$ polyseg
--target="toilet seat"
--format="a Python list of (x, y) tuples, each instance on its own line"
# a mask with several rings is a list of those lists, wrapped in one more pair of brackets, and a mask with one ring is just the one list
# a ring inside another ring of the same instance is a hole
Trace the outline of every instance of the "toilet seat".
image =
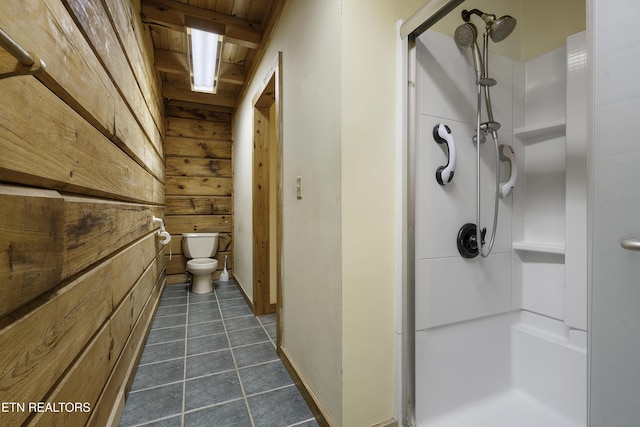
[(195, 274), (199, 271), (203, 271), (199, 274), (204, 274), (204, 271), (208, 269), (210, 273), (216, 270), (219, 262), (215, 259), (209, 258), (196, 258), (187, 261), (187, 270)]

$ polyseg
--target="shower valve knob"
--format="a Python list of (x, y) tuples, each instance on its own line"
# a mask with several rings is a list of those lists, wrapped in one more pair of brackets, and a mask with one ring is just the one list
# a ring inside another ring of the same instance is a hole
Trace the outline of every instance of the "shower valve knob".
[[(456, 240), (459, 253), (464, 258), (475, 258), (479, 253), (479, 246), (477, 240), (476, 224), (468, 223), (462, 226), (459, 231)], [(480, 234), (481, 242), (482, 247), (485, 243), (486, 227), (483, 227)]]

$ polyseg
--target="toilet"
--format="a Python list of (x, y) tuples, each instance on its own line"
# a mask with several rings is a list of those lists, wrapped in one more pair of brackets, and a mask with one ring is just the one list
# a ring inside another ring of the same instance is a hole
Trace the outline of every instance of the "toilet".
[(218, 262), (216, 259), (212, 258), (216, 253), (218, 246), (219, 233), (182, 233), (182, 244), (184, 255), (191, 260), (187, 260), (187, 271), (193, 275), (192, 286), (192, 292), (198, 294), (205, 294), (211, 292), (213, 289), (211, 274), (217, 270)]

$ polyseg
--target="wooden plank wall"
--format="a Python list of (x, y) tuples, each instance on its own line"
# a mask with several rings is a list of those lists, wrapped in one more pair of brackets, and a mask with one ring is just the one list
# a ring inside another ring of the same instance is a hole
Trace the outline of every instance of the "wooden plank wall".
[(212, 277), (217, 278), (221, 274), (224, 264), (225, 255), (227, 255), (227, 269), (232, 276), (232, 165), (231, 161), (232, 149), (231, 127), (232, 113), (229, 109), (178, 102), (168, 102), (165, 108), (165, 124), (166, 134), (165, 145), (166, 167), (166, 221), (167, 231), (172, 234), (171, 255), (165, 254), (168, 283), (184, 283), (189, 279), (185, 273), (187, 260), (183, 255), (181, 234), (197, 232), (219, 232), (220, 236), (217, 254), (218, 270)]
[[(139, 2), (126, 0), (3, 0), (0, 4), (0, 28), (26, 50), (40, 57), (46, 64), (46, 70), (37, 76), (20, 76), (0, 80), (0, 403), (15, 402), (15, 406), (2, 406), (0, 425), (106, 426), (118, 422), (128, 386), (161, 291), (165, 283), (165, 248), (157, 242), (151, 216), (164, 217), (165, 203), (164, 124), (161, 91), (153, 66), (151, 38), (140, 21)], [(15, 60), (0, 47), (0, 75), (17, 66)], [(36, 403), (42, 402), (59, 411), (37, 411)], [(59, 406), (61, 402), (71, 402), (73, 406)]]

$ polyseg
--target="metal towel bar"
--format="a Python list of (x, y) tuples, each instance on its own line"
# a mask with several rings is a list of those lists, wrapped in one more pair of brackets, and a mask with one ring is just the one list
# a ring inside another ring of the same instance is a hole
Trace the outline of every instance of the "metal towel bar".
[(21, 47), (7, 34), (0, 28), (0, 45), (8, 52), (18, 60), (21, 65), (9, 72), (5, 73), (0, 73), (0, 79), (20, 75), (34, 75), (43, 71), (46, 66), (42, 60), (26, 51)]

